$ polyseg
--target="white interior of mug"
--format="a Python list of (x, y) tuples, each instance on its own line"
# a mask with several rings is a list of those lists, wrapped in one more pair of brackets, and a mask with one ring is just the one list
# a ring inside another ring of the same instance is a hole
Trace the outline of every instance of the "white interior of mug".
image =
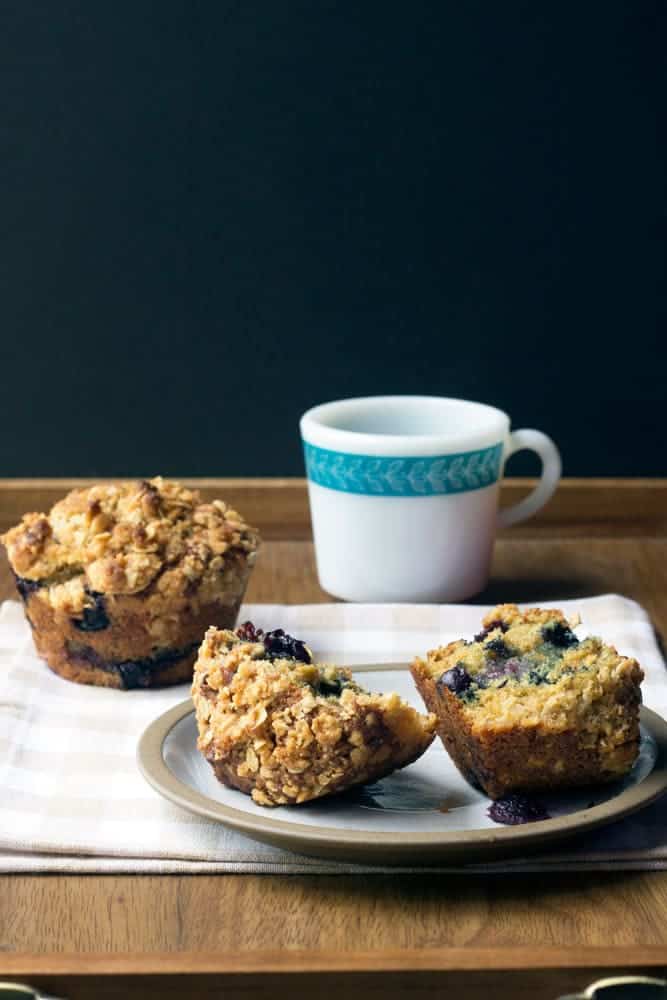
[(302, 416), (301, 427), (303, 439), (320, 447), (357, 453), (378, 454), (388, 453), (425, 454), (490, 445), (504, 441), (509, 429), (509, 418), (504, 412), (486, 404), (446, 397), (416, 396), (378, 396), (347, 399), (318, 405)]

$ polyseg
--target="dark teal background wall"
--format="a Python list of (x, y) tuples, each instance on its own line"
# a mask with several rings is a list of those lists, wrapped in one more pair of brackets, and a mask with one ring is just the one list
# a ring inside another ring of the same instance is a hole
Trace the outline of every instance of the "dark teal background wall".
[(662, 2), (338, 2), (324, 0), (100, 3), (23, 0), (3, 6), (1, 31), (0, 318), (3, 360), (0, 474), (300, 474), (302, 466), (296, 427), (299, 412), (317, 401), (348, 395), (396, 391), (456, 395), (488, 401), (508, 409), (517, 425), (539, 426), (559, 440), (568, 474), (660, 475), (665, 468), (665, 106), (667, 9)]

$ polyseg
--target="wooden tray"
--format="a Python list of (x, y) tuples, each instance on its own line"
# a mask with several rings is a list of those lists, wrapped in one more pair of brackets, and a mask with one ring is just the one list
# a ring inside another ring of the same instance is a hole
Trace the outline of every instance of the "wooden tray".
[[(577, 991), (600, 976), (633, 972), (664, 974), (667, 967), (667, 872), (577, 873), (568, 874), (501, 876), (380, 875), (361, 879), (351, 876), (130, 876), (0, 875), (0, 978), (34, 983), (47, 993), (67, 998), (152, 997), (339, 997), (342, 989), (352, 996), (441, 996), (475, 998), (551, 998)], [(543, 515), (503, 535), (496, 548), (492, 581), (479, 603), (507, 600), (539, 601), (616, 591), (642, 602), (661, 632), (667, 629), (667, 481), (566, 480)], [(310, 542), (305, 487), (301, 480), (204, 481), (207, 492), (228, 498), (261, 528), (266, 540), (248, 595), (249, 602), (316, 602), (330, 599), (318, 587)], [(0, 482), (0, 526), (6, 528), (26, 509), (45, 509), (72, 484), (71, 480)], [(514, 501), (530, 482), (513, 480), (504, 490), (505, 502)], [(0, 598), (12, 596), (11, 579), (3, 558), (0, 579)]]

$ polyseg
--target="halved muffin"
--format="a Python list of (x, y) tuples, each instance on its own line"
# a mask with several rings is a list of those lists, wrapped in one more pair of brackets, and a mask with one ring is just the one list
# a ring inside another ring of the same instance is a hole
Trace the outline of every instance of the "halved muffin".
[(47, 514), (31, 513), (2, 537), (38, 652), (58, 675), (77, 682), (119, 688), (154, 687), (191, 680), (196, 652), (207, 626), (233, 627), (258, 547), (258, 536), (239, 515), (220, 500), (202, 504), (199, 493), (158, 477), (148, 481), (98, 485), (72, 491)]
[(483, 619), (483, 631), (472, 641), (459, 640), (427, 653), (426, 660), (416, 658), (411, 668), (417, 686), (428, 708), (438, 716), (438, 732), (448, 752), (463, 775), (495, 799), (513, 792), (611, 781), (628, 773), (638, 755), (641, 668), (634, 659), (624, 657), (597, 638), (578, 639), (572, 628), (577, 621), (569, 622), (560, 611), (534, 608), (522, 613), (515, 604), (499, 605)]
[(279, 630), (265, 633), (248, 623), (235, 632), (211, 628), (207, 632), (196, 663), (192, 690), (199, 733), (198, 746), (222, 783), (251, 795), (262, 806), (301, 803), (340, 791), (354, 785), (374, 781), (414, 761), (428, 748), (435, 735), (435, 716), (424, 716), (401, 700), (397, 694), (371, 694), (356, 683), (348, 669), (314, 664), (308, 647)]

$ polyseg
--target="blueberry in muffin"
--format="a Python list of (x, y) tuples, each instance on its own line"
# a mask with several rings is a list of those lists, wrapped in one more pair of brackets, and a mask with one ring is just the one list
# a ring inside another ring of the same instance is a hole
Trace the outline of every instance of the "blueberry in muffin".
[(482, 630), (471, 643), (460, 639), (414, 660), (410, 670), (427, 707), (438, 716), (438, 734), (461, 773), (495, 799), (518, 792), (615, 780), (629, 771), (638, 755), (641, 669), (634, 659), (624, 657), (597, 638), (578, 639), (573, 626), (560, 611), (534, 608), (522, 613), (514, 604), (499, 605), (484, 620)]
[(402, 701), (397, 694), (371, 694), (358, 685), (348, 669), (315, 664), (308, 646), (279, 630), (264, 632), (247, 623), (235, 632), (210, 628), (198, 653), (192, 690), (199, 734), (198, 746), (221, 783), (251, 795), (255, 802), (264, 806), (303, 803), (366, 782), (376, 780), (414, 761), (429, 747), (435, 735), (435, 716), (424, 716)]
[(158, 477), (148, 481), (99, 485), (72, 491), (47, 514), (31, 513), (2, 537), (39, 653), (57, 675), (77, 682), (125, 689), (161, 686), (190, 680), (198, 647), (207, 628), (212, 624), (223, 628), (234, 626), (257, 549), (259, 536), (221, 500), (203, 503), (198, 492)]

